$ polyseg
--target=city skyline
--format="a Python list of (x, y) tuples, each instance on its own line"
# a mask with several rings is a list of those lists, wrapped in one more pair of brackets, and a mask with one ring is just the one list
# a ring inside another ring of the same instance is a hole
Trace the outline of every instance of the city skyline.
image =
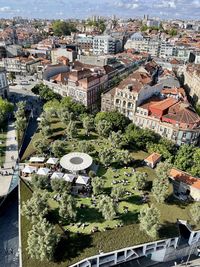
[(106, 16), (110, 16), (114, 14), (119, 17), (125, 18), (136, 17), (142, 17), (145, 13), (152, 17), (159, 17), (165, 19), (171, 19), (175, 18), (180, 19), (191, 19), (189, 18), (197, 19), (199, 18), (200, 10), (200, 0), (192, 0), (189, 4), (187, 0), (173, 0), (167, 1), (163, 0), (159, 1), (153, 0), (149, 1), (145, 0), (142, 1), (138, 0), (102, 0), (101, 2), (98, 0), (77, 0), (73, 1), (65, 0), (45, 0), (41, 1), (37, 0), (29, 0), (28, 6), (26, 0), (19, 0), (21, 1), (13, 0), (6, 1), (4, 0), (0, 0), (0, 18), (11, 18), (14, 16), (20, 16), (28, 18), (41, 18), (54, 19), (77, 18), (82, 19), (93, 15)]

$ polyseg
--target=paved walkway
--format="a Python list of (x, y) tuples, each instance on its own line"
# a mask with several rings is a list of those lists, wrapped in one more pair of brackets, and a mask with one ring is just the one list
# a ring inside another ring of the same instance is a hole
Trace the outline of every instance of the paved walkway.
[(10, 122), (9, 121), (7, 134), (6, 147), (5, 162), (3, 168), (4, 169), (0, 168), (0, 197), (3, 196), (7, 195), (8, 192), (10, 187), (13, 175), (13, 168), (15, 167), (17, 158), (18, 158), (18, 146), (16, 138), (16, 132), (14, 126), (14, 122)]

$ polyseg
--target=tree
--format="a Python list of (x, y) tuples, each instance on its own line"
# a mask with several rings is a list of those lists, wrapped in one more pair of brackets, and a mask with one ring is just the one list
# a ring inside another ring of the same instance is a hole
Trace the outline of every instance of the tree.
[(33, 142), (33, 146), (35, 149), (39, 154), (43, 154), (47, 149), (49, 145), (48, 140), (44, 138), (40, 138), (38, 139)]
[(61, 99), (61, 96), (58, 94), (52, 91), (48, 86), (41, 83), (36, 85), (30, 90), (35, 94), (40, 95), (40, 96), (45, 102), (56, 99), (59, 100)]
[(117, 150), (113, 159), (113, 161), (114, 161), (119, 164), (122, 165), (127, 165), (132, 161), (132, 157), (128, 150), (119, 150), (118, 152)]
[(147, 30), (148, 28), (149, 27), (145, 24), (143, 24), (140, 30), (143, 32)]
[(100, 178), (99, 177), (95, 177), (93, 178), (92, 179), (92, 185), (93, 193), (94, 195), (98, 195), (102, 193), (104, 185), (104, 181)]
[(169, 35), (174, 36), (178, 35), (177, 34), (177, 29), (173, 28), (174, 29), (170, 29), (169, 34)]
[(124, 195), (125, 191), (124, 188), (119, 186), (120, 187), (116, 186), (118, 187), (113, 187), (111, 192), (111, 196), (114, 200), (118, 202)]
[(114, 203), (112, 199), (108, 196), (104, 196), (102, 195), (99, 200), (97, 206), (98, 208), (105, 220), (110, 220), (114, 219), (114, 218), (116, 215), (116, 208)]
[(196, 148), (194, 153), (193, 156), (193, 162), (194, 162), (192, 167), (191, 169), (191, 173), (192, 175), (200, 177), (200, 163), (199, 165), (200, 161), (200, 148)]
[(0, 128), (2, 124), (4, 120), (5, 120), (9, 113), (13, 112), (14, 108), (13, 104), (12, 104), (6, 100), (2, 99), (2, 97), (0, 97)]
[(62, 157), (65, 153), (65, 147), (66, 143), (63, 141), (57, 140), (53, 142), (51, 146), (51, 150), (53, 153), (55, 157)]
[(82, 141), (80, 141), (78, 146), (80, 151), (81, 152), (86, 153), (92, 155), (96, 152), (95, 149), (94, 145), (90, 142), (88, 142), (84, 140)]
[(51, 179), (51, 187), (53, 191), (60, 193), (70, 193), (71, 189), (71, 183), (66, 181), (63, 179)]
[(25, 130), (26, 124), (26, 120), (25, 111), (26, 103), (22, 101), (21, 101), (17, 103), (17, 111), (15, 113), (15, 117), (16, 121), (15, 122), (15, 126), (18, 132), (23, 132)]
[(66, 194), (68, 193), (63, 193), (59, 202), (59, 215), (63, 221), (67, 222), (74, 221), (76, 219), (77, 211), (77, 207), (75, 199), (70, 195)]
[(156, 178), (153, 180), (152, 193), (158, 203), (164, 203), (164, 202), (167, 197), (169, 193), (169, 179), (168, 179), (171, 168), (172, 167), (170, 163), (166, 161), (164, 162), (160, 162), (157, 166), (156, 170), (157, 178)]
[(123, 136), (121, 132), (122, 131), (117, 131), (119, 132), (111, 132), (108, 139), (111, 144), (112, 147), (116, 149), (120, 149), (123, 145), (124, 144), (123, 140)]
[(175, 160), (174, 165), (179, 169), (185, 171), (190, 171), (193, 165), (193, 156), (195, 151), (195, 147), (192, 145), (181, 145), (179, 149), (175, 158)]
[(60, 120), (63, 124), (67, 125), (69, 123), (70, 119), (70, 114), (69, 110), (65, 108), (61, 108), (57, 113)]
[(35, 188), (40, 189), (48, 189), (50, 184), (49, 178), (50, 177), (41, 175), (33, 174), (32, 177), (31, 182)]
[(57, 111), (55, 112), (59, 111), (60, 107), (60, 103), (58, 99), (53, 99), (49, 101), (44, 104), (43, 109), (45, 112), (48, 112), (52, 110)]
[(117, 131), (121, 130), (123, 133), (124, 131), (129, 123), (130, 123), (130, 120), (122, 114), (116, 111), (111, 111), (109, 112), (99, 112), (95, 117), (95, 124), (98, 124), (99, 121), (105, 120), (111, 124), (111, 130), (113, 131)]
[(83, 128), (85, 129), (85, 134), (88, 135), (89, 135), (89, 132), (93, 129), (94, 125), (94, 121), (92, 117), (88, 116), (85, 116), (85, 118), (84, 116), (82, 120), (83, 124)]
[(77, 31), (75, 25), (73, 23), (59, 20), (55, 20), (57, 21), (54, 21), (52, 25), (53, 31), (55, 36), (60, 36), (58, 37), (65, 35), (69, 35), (72, 33), (70, 32), (75, 32)]
[(111, 130), (111, 126), (112, 127), (110, 123), (108, 121), (104, 120), (99, 120), (101, 121), (97, 122), (96, 127), (97, 132), (99, 136), (104, 137), (108, 137)]
[(66, 131), (70, 139), (72, 139), (76, 137), (77, 133), (77, 131), (76, 122), (72, 121), (70, 121), (67, 127), (67, 130)]
[(47, 126), (43, 126), (40, 131), (43, 137), (45, 138), (49, 138), (52, 134), (52, 130), (50, 126), (51, 125), (45, 125)]
[(147, 144), (150, 143), (158, 143), (159, 139), (160, 141), (160, 136), (151, 130), (147, 129), (141, 129), (131, 123), (127, 126), (125, 134), (125, 139), (126, 137), (128, 144), (129, 142), (129, 146), (140, 149), (146, 149)]
[(85, 114), (87, 112), (86, 108), (83, 104), (74, 102), (71, 97), (64, 97), (61, 99), (60, 106), (62, 108), (68, 109), (69, 113), (73, 113), (74, 116), (78, 119), (78, 118), (80, 115), (81, 114)]
[(16, 78), (16, 77), (14, 72), (10, 72), (8, 76), (8, 78), (12, 83), (13, 85), (13, 83)]
[(113, 150), (108, 148), (105, 148), (99, 151), (99, 157), (100, 161), (103, 165), (107, 167), (108, 166), (112, 164), (114, 157), (115, 154)]
[(191, 207), (190, 211), (192, 218), (195, 222), (195, 223), (199, 223), (200, 221), (200, 203), (198, 202), (194, 203), (193, 203)]
[(138, 171), (134, 173), (132, 177), (133, 177), (134, 181), (135, 188), (138, 190), (144, 190), (145, 186), (146, 188), (147, 180), (147, 174), (143, 172), (138, 172)]
[(156, 207), (150, 206), (152, 207), (148, 207), (144, 206), (146, 207), (141, 208), (139, 216), (139, 219), (138, 217), (140, 224), (140, 229), (146, 231), (146, 233), (150, 236), (154, 238), (157, 236), (157, 232), (159, 228), (159, 223), (160, 215), (159, 211)]
[(43, 261), (44, 260), (49, 260), (47, 261), (53, 260), (55, 249), (57, 244), (59, 240), (59, 236), (55, 233), (55, 227), (50, 224), (45, 218), (39, 217), (39, 219), (37, 223), (33, 225), (31, 230), (28, 232), (27, 245), (27, 251), (31, 258)]
[(49, 209), (48, 202), (48, 193), (44, 191), (43, 192), (39, 192), (35, 191), (30, 199), (29, 199), (25, 202), (22, 203), (22, 207), (21, 211), (22, 215), (26, 217), (29, 220), (33, 221), (37, 221), (38, 220), (38, 216), (40, 215), (44, 217), (48, 213)]

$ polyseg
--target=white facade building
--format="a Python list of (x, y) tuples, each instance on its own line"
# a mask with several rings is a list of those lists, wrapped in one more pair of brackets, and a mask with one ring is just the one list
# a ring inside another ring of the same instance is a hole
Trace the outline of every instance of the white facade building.
[(7, 78), (5, 69), (1, 68), (0, 71), (0, 97), (4, 97), (3, 98), (7, 97), (9, 92), (9, 88)]
[(110, 54), (114, 54), (115, 52), (115, 46), (116, 42), (115, 38), (113, 38), (108, 35), (103, 36), (103, 35), (101, 36), (95, 36), (93, 40), (93, 54), (97, 55)]

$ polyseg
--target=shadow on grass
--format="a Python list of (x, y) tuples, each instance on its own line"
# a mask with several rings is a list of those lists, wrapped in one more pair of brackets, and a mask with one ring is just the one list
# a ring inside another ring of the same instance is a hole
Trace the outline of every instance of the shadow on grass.
[(82, 234), (71, 234), (67, 237), (65, 236), (61, 236), (60, 242), (59, 242), (57, 247), (55, 251), (54, 261), (57, 262), (61, 262), (75, 258), (81, 254), (86, 248), (91, 247), (92, 243), (92, 238), (90, 235)]
[(139, 212), (127, 212), (129, 213), (124, 213), (119, 215), (119, 218), (123, 223), (125, 225), (132, 223), (130, 224), (137, 223), (138, 223), (138, 218)]
[(95, 208), (86, 206), (87, 207), (82, 208), (78, 208), (77, 211), (77, 221), (82, 223), (86, 222), (91, 223), (95, 223), (93, 222), (99, 223), (104, 222), (104, 220), (101, 213)]
[(51, 130), (53, 134), (59, 132), (64, 131), (66, 129), (63, 127), (60, 127), (56, 128), (52, 128)]
[(133, 195), (125, 199), (125, 201), (130, 203), (133, 204), (138, 205), (142, 205), (145, 203), (142, 202), (142, 198), (140, 196), (136, 195)]
[(53, 224), (57, 224), (59, 220), (59, 208), (57, 208), (49, 211), (47, 216), (46, 217), (49, 222)]
[(189, 204), (191, 203), (187, 201), (182, 201), (177, 199), (172, 195), (174, 194), (170, 194), (166, 200), (166, 203), (169, 205), (174, 205), (178, 206), (183, 209), (185, 209), (188, 205)]
[(163, 238), (167, 238), (177, 236), (179, 235), (179, 232), (178, 227), (176, 223), (172, 223), (167, 221), (165, 221), (162, 225), (158, 232), (159, 237), (163, 239)]

